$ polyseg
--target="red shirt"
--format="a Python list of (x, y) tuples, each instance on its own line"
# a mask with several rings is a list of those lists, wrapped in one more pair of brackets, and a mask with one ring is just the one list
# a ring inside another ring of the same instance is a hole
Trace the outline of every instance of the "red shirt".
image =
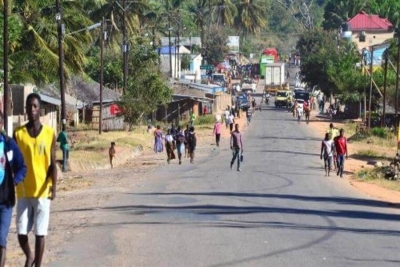
[(338, 155), (342, 155), (346, 154), (347, 146), (347, 139), (343, 136), (344, 137), (337, 136), (339, 137), (335, 137), (334, 141), (336, 149), (336, 151)]

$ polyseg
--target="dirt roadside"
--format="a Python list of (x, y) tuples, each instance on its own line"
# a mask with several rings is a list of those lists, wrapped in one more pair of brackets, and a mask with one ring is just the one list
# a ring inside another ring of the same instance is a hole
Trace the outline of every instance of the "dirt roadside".
[[(390, 190), (371, 183), (361, 181), (354, 179), (357, 172), (364, 168), (373, 168), (373, 165), (369, 164), (368, 160), (364, 160), (354, 157), (354, 155), (357, 151), (368, 148), (372, 148), (375, 150), (388, 152), (394, 155), (395, 151), (396, 150), (390, 151), (390, 149), (372, 145), (365, 145), (367, 144), (349, 142), (348, 146), (349, 158), (345, 163), (345, 178), (349, 184), (354, 187), (358, 190), (372, 197), (385, 201), (389, 203), (396, 204), (400, 203), (400, 192)], [(313, 111), (311, 121), (308, 127), (312, 127), (314, 131), (320, 135), (322, 140), (326, 132), (329, 128), (330, 121), (318, 118), (316, 112)], [(333, 122), (336, 128), (340, 128), (344, 127), (344, 123)]]
[[(58, 191), (56, 200), (52, 202), (49, 234), (46, 240), (46, 244), (43, 262), (44, 266), (55, 260), (56, 258), (63, 257), (62, 244), (72, 239), (73, 236), (85, 231), (85, 230), (96, 215), (96, 210), (101, 208), (110, 198), (124, 192), (130, 191), (137, 186), (140, 181), (147, 179), (156, 179), (154, 172), (161, 166), (167, 165), (166, 158), (166, 153), (155, 154), (152, 150), (152, 144), (144, 144), (140, 155), (130, 159), (118, 162), (118, 166), (110, 170), (108, 166), (97, 170), (90, 170), (86, 168), (76, 169), (63, 175), (63, 179), (58, 184)], [(213, 127), (211, 125), (207, 126), (196, 127), (196, 132), (198, 136), (198, 146), (196, 155), (196, 159), (208, 157), (215, 149), (219, 149), (215, 145), (215, 138), (212, 133)], [(7, 261), (6, 266), (24, 266), (25, 258), (18, 244), (15, 223), (15, 209), (8, 239), (7, 254)], [(229, 129), (225, 129), (225, 124), (222, 128), (221, 143), (226, 145), (229, 139), (230, 135)], [(235, 123), (239, 123), (242, 132), (246, 131), (247, 126), (244, 114), (240, 118), (236, 118)], [(29, 239), (32, 251), (34, 248), (34, 236), (31, 232)], [(189, 164), (189, 158), (183, 158), (183, 165)], [(108, 150), (102, 151), (104, 157), (108, 157)], [(82, 160), (83, 164), (75, 166), (85, 166), (85, 160)], [(87, 212), (79, 212), (78, 210), (87, 209)], [(179, 164), (176, 160), (170, 164)], [(126, 153), (123, 148), (119, 153)]]

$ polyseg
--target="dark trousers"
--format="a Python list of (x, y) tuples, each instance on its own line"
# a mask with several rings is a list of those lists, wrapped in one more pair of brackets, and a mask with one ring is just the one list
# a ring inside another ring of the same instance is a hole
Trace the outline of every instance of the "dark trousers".
[(217, 134), (215, 135), (216, 141), (216, 145), (219, 146), (220, 138), (221, 134)]
[(67, 170), (69, 155), (69, 149), (67, 148), (62, 148), (63, 156), (63, 164), (62, 171), (64, 172), (68, 171)]
[(338, 173), (341, 177), (343, 176), (344, 168), (345, 159), (345, 155), (337, 155), (337, 163)]
[(233, 148), (233, 156), (231, 161), (231, 165), (232, 165), (236, 162), (234, 161), (237, 160), (237, 167), (239, 170), (240, 166), (240, 149), (238, 148)]

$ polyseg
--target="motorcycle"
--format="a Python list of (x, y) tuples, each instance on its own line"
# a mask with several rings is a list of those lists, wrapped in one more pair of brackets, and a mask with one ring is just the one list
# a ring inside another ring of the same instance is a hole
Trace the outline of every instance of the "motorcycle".
[(268, 106), (269, 104), (269, 100), (271, 96), (269, 95), (270, 94), (266, 95), (265, 100), (265, 102)]

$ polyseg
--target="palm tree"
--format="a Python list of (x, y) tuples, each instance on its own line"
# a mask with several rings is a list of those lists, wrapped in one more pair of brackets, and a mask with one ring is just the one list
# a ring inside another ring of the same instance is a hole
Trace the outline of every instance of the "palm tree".
[(207, 8), (208, 0), (198, 0), (195, 5), (189, 7), (189, 13), (193, 14), (195, 25), (196, 25), (198, 30), (200, 30), (200, 37), (202, 45), (204, 43), (205, 29), (206, 22), (210, 19), (210, 10), (208, 6)]
[[(22, 34), (19, 46), (11, 52), (10, 56), (12, 77), (12, 82), (25, 82), (30, 81), (38, 84), (50, 82), (54, 81), (58, 79), (58, 58), (57, 25), (55, 19), (55, 1), (51, 0), (27, 0), (23, 1), (11, 1), (10, 6), (12, 6), (12, 16), (16, 18), (22, 26)], [(64, 41), (65, 65), (65, 77), (68, 78), (71, 73), (83, 73), (83, 67), (85, 63), (85, 53), (91, 41), (91, 35), (84, 31), (71, 36), (66, 35)], [(63, 22), (67, 33), (81, 28), (91, 24), (91, 21), (81, 13), (82, 7), (79, 2), (71, 0), (67, 2), (63, 3)]]
[(237, 9), (239, 14), (235, 17), (234, 25), (236, 29), (242, 31), (243, 35), (253, 34), (257, 34), (261, 29), (267, 26), (267, 6), (265, 1), (261, 0), (239, 0), (236, 4)]
[(330, 0), (325, 7), (324, 20), (323, 27), (328, 30), (331, 29), (338, 29), (342, 22), (346, 21), (354, 16), (365, 8), (367, 7), (368, 0), (354, 0), (350, 1), (346, 0)]
[(237, 15), (237, 11), (236, 6), (230, 1), (232, 0), (218, 0), (212, 9), (212, 15), (217, 25), (220, 25), (229, 26), (233, 25), (235, 16)]

